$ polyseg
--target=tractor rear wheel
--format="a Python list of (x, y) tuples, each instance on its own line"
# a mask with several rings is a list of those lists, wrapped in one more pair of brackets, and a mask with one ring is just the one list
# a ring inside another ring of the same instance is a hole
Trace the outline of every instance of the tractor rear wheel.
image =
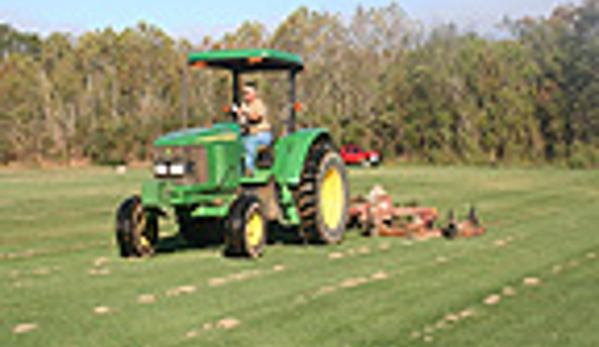
[(233, 204), (230, 210), (230, 214), (227, 221), (225, 239), (225, 256), (237, 256), (253, 258), (258, 258), (263, 254), (267, 239), (267, 222), (259, 199), (253, 195), (241, 195)]
[(345, 166), (341, 158), (329, 143), (317, 143), (311, 148), (305, 162), (300, 184), (297, 194), (299, 210), (302, 222), (302, 230), (305, 241), (323, 244), (333, 244), (340, 243), (344, 236), (348, 214), (349, 190)]
[(121, 257), (140, 257), (153, 255), (159, 238), (158, 215), (143, 207), (140, 196), (135, 195), (125, 200), (119, 207), (117, 211), (116, 226), (116, 238)]

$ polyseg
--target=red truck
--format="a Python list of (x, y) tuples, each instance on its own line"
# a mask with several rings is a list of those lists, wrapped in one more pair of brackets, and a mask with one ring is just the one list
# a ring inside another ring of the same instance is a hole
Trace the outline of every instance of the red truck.
[(340, 151), (341, 156), (345, 163), (349, 165), (375, 166), (379, 165), (382, 161), (382, 157), (380, 153), (376, 151), (365, 151), (357, 145), (349, 144), (342, 147)]

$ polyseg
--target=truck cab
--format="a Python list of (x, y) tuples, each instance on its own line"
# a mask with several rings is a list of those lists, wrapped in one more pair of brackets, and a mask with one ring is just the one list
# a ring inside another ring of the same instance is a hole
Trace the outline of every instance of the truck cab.
[(378, 166), (381, 162), (382, 157), (380, 153), (376, 151), (365, 151), (360, 147), (353, 144), (349, 144), (342, 147), (340, 151), (340, 154), (345, 163), (349, 165), (361, 165), (366, 167), (373, 166)]

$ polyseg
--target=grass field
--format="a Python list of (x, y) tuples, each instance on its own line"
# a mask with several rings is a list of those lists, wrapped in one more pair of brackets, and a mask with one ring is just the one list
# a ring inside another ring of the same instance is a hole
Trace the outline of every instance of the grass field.
[[(466, 211), (470, 202), (476, 203), (490, 231), (482, 237), (448, 242), (440, 239), (417, 242), (395, 239), (366, 239), (351, 231), (342, 245), (333, 247), (313, 247), (279, 244), (268, 247), (265, 257), (256, 261), (222, 259), (219, 249), (183, 249), (144, 260), (129, 261), (118, 258), (113, 239), (113, 213), (120, 200), (136, 191), (148, 174), (140, 170), (119, 175), (108, 169), (37, 171), (0, 171), (0, 347), (19, 346), (101, 347), (225, 346), (367, 346), (378, 347), (421, 346), (599, 346), (599, 233), (599, 173), (595, 171), (521, 170), (466, 168), (409, 167), (351, 171), (352, 193), (365, 193), (375, 181), (384, 184), (400, 202), (412, 201)], [(174, 225), (166, 223), (166, 233), (174, 233)]]

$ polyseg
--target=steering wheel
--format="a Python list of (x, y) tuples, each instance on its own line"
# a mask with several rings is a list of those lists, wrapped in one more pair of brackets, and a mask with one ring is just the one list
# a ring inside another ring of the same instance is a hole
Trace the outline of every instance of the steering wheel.
[(234, 104), (229, 108), (227, 109), (227, 113), (229, 113), (234, 120), (239, 124), (242, 129), (242, 133), (246, 134), (249, 130), (249, 123), (247, 117), (243, 113), (239, 114), (240, 107), (238, 105)]

